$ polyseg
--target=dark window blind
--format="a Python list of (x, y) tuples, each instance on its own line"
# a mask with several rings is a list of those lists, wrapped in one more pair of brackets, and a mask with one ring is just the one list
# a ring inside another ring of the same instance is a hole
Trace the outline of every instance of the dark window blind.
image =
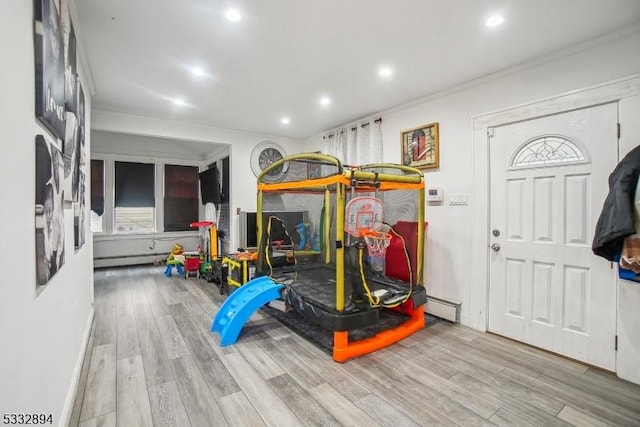
[(115, 161), (115, 207), (155, 207), (155, 164), (124, 162)]
[(91, 210), (101, 217), (104, 213), (104, 160), (95, 160), (91, 159)]
[(190, 224), (198, 221), (198, 185), (199, 175), (197, 167), (189, 166), (165, 165), (164, 176), (165, 180), (164, 185), (164, 231), (180, 231), (191, 230)]

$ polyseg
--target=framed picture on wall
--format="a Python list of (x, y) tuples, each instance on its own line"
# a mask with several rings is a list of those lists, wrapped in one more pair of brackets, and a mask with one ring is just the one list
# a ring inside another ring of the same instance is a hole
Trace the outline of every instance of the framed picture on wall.
[[(307, 163), (307, 179), (313, 179), (320, 178), (321, 176), (322, 171), (321, 164), (320, 162), (315, 162), (311, 161)], [(320, 151), (316, 151), (315, 153), (320, 153)]]
[(63, 207), (64, 191), (62, 187), (64, 172), (62, 153), (60, 149), (43, 135), (37, 135), (35, 141), (36, 146), (35, 173), (35, 236), (36, 268), (36, 284), (37, 288), (45, 285), (62, 267), (65, 261), (65, 252), (64, 211)]
[(75, 130), (76, 134), (74, 139), (73, 150), (70, 154), (72, 158), (70, 175), (72, 192), (71, 200), (75, 202), (79, 201), (80, 173), (86, 174), (86, 163), (85, 140), (86, 135), (85, 122), (85, 101), (83, 87), (78, 79), (78, 111), (77, 122)]
[(415, 128), (401, 131), (401, 156), (403, 164), (420, 169), (435, 169), (439, 168), (439, 127), (438, 123), (432, 123)]
[(55, 0), (34, 0), (34, 42), (36, 91), (35, 92), (35, 115), (57, 139), (64, 140), (65, 132), (65, 75), (64, 50), (62, 28)]
[(321, 165), (318, 163), (311, 162), (307, 164), (307, 179), (315, 179), (320, 177), (321, 175)]
[(86, 208), (85, 197), (86, 192), (85, 189), (85, 172), (82, 168), (79, 175), (79, 182), (78, 201), (73, 203), (74, 221), (74, 246), (76, 250), (80, 249), (85, 243), (85, 232), (86, 228), (85, 219)]
[(69, 6), (69, 0), (61, 0), (60, 7), (60, 18), (64, 43), (64, 55), (65, 59), (64, 63), (65, 67), (64, 71), (65, 81), (65, 108), (67, 112), (77, 113), (78, 96), (77, 89), (77, 64), (76, 41), (74, 28), (71, 20)]

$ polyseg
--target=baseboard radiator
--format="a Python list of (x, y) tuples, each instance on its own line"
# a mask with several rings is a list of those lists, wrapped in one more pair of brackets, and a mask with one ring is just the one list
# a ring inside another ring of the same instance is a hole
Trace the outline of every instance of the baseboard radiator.
[(449, 301), (439, 298), (431, 296), (427, 296), (427, 301), (425, 305), (425, 311), (429, 314), (458, 324), (460, 320), (460, 309), (461, 303), (459, 302)]
[(168, 257), (168, 253), (153, 253), (149, 254), (129, 255), (104, 256), (100, 257), (94, 257), (94, 268), (98, 268), (120, 266), (138, 265), (145, 264), (152, 264), (156, 261), (160, 260), (164, 261)]

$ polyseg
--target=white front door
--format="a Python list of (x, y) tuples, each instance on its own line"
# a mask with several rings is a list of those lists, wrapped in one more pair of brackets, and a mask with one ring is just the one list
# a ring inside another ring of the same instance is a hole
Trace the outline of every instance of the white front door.
[(616, 287), (615, 271), (609, 262), (592, 254), (591, 247), (594, 228), (608, 190), (608, 177), (618, 162), (617, 103), (611, 103), (493, 128), (490, 140), (490, 263), (489, 326), (490, 331), (610, 370), (615, 370)]

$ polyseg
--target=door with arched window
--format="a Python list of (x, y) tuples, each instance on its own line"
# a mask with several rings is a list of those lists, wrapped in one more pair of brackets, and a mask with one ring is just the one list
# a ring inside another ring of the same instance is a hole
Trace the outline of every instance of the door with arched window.
[(615, 271), (608, 262), (591, 254), (591, 244), (594, 227), (608, 191), (608, 176), (618, 162), (617, 103), (611, 103), (493, 128), (489, 142), (490, 156), (490, 243), (489, 330), (496, 333), (611, 370), (615, 370), (616, 288)]

